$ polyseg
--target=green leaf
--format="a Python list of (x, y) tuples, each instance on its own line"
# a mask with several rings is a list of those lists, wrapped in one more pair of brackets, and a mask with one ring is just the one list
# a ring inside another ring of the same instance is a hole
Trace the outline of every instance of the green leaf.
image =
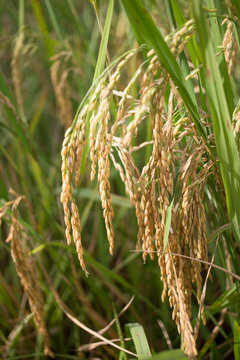
[(181, 349), (178, 349), (174, 350), (164, 351), (158, 354), (157, 354), (152, 357), (152, 360), (187, 360), (187, 357)]
[(102, 36), (97, 62), (94, 75), (93, 82), (98, 78), (103, 71), (105, 66), (106, 57), (107, 51), (107, 46), (109, 37), (111, 21), (112, 21), (112, 17), (114, 5), (114, 0), (110, 0), (109, 2), (108, 9), (105, 22), (104, 29)]
[(151, 359), (152, 357), (150, 349), (148, 343), (143, 327), (138, 323), (132, 323), (128, 324), (127, 325), (130, 331), (135, 347), (137, 355), (139, 360)]
[(234, 354), (235, 360), (240, 360), (240, 327), (236, 321), (234, 321)]
[(239, 20), (240, 18), (240, 5), (239, 0), (230, 0), (232, 4), (232, 5), (234, 8), (236, 12), (236, 14), (238, 17)]
[(54, 7), (52, 6), (51, 1), (47, 0), (45, 0), (45, 2), (49, 15), (50, 18), (54, 29), (58, 37), (62, 44), (63, 48), (66, 48), (64, 41), (64, 37), (62, 33), (63, 26), (58, 24), (58, 21), (54, 11)]
[(164, 233), (164, 245), (163, 252), (164, 252), (166, 247), (169, 235), (170, 228), (172, 215), (172, 209), (174, 202), (174, 196), (168, 207), (166, 217)]
[(211, 32), (208, 26), (202, 6), (202, 2), (199, 0), (193, 2), (193, 10), (196, 23), (200, 46), (203, 57), (203, 62), (206, 78), (206, 90), (207, 96), (210, 106), (217, 149), (220, 165), (220, 169), (226, 194), (226, 198), (228, 213), (229, 217), (236, 240), (240, 241), (240, 232), (239, 228), (240, 224), (240, 210), (237, 199), (240, 199), (240, 159), (238, 150), (231, 126), (231, 119), (222, 81), (219, 67), (211, 37)]
[(27, 130), (24, 123), (23, 122), (20, 115), (17, 110), (16, 103), (15, 105), (14, 99), (10, 90), (6, 82), (3, 74), (0, 68), (0, 90), (2, 93), (8, 100), (12, 107), (13, 111), (6, 105), (4, 105), (8, 118), (16, 134), (16, 138), (21, 141), (26, 151), (33, 155), (34, 150), (32, 145), (28, 137)]
[(51, 58), (54, 54), (54, 44), (52, 39), (51, 38), (48, 27), (47, 23), (44, 17), (40, 2), (36, 0), (32, 0), (32, 5), (36, 20), (40, 29), (41, 34), (46, 48), (48, 53), (48, 57)]
[(240, 300), (240, 294), (238, 290), (238, 288), (236, 284), (232, 284), (230, 288), (224, 291), (217, 299), (208, 309), (206, 313), (205, 314), (207, 320), (208, 316), (208, 313), (212, 315), (213, 315), (220, 312), (225, 308), (227, 308), (236, 304), (239, 304)]
[(14, 345), (25, 326), (33, 317), (33, 313), (29, 313), (31, 314), (26, 315), (19, 324), (15, 327), (13, 332), (11, 334), (11, 340), (8, 346), (9, 351)]

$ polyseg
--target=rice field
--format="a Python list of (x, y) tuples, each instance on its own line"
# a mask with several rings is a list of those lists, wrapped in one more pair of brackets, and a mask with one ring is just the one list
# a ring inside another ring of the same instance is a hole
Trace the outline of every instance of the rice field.
[(2, 0), (0, 7), (0, 173), (0, 226), (1, 246), (0, 303), (1, 309), (0, 348), (3, 359), (156, 359), (240, 359), (240, 205), (240, 167), (239, 144), (240, 117), (239, 98), (239, 41), (240, 7), (236, 0), (176, 1), (111, 0), (107, 1)]

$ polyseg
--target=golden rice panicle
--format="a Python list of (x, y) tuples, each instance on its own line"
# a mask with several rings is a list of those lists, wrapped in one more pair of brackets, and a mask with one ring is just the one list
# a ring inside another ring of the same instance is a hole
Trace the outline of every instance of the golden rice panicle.
[(70, 97), (70, 88), (68, 82), (68, 77), (70, 72), (72, 68), (68, 66), (68, 62), (71, 57), (71, 52), (67, 51), (63, 51), (51, 58), (52, 63), (50, 71), (51, 79), (55, 95), (58, 115), (61, 122), (67, 130), (70, 126), (72, 121), (73, 113), (72, 105)]
[(127, 195), (129, 195), (132, 206), (134, 206), (136, 210), (136, 215), (138, 226), (138, 231), (136, 248), (139, 250), (141, 246), (141, 242), (145, 242), (144, 218), (144, 213), (141, 207), (141, 194), (138, 185), (140, 175), (137, 169), (134, 165), (134, 162), (130, 154), (123, 145), (118, 149), (119, 145), (117, 142), (118, 147), (116, 147), (120, 158), (123, 165), (124, 169), (118, 164), (116, 162), (114, 158), (113, 161), (115, 167), (119, 172), (122, 180), (125, 186), (125, 191)]
[(154, 227), (154, 223), (152, 206), (151, 191), (151, 184), (150, 179), (148, 177), (145, 179), (146, 183), (150, 182), (147, 186), (145, 184), (145, 188), (141, 198), (141, 208), (143, 212), (144, 216), (144, 231), (145, 235), (144, 235), (142, 247), (143, 251), (143, 258), (145, 262), (147, 254), (151, 257), (149, 258), (154, 259), (154, 252), (153, 254), (154, 248), (153, 243)]
[[(98, 170), (98, 178), (100, 194), (108, 240), (109, 242), (109, 251), (111, 255), (113, 254), (114, 244), (114, 239), (113, 220), (114, 214), (110, 192), (110, 184), (109, 180), (110, 174), (110, 165), (109, 156), (110, 148), (112, 145), (112, 137), (109, 133), (109, 122), (111, 117), (110, 112), (110, 103), (113, 90), (120, 78), (120, 73), (122, 68), (131, 57), (133, 56), (134, 52), (130, 52), (117, 66), (115, 72), (110, 77), (109, 82), (106, 87), (102, 87), (99, 105), (95, 115), (91, 118), (92, 130), (90, 130), (90, 137), (91, 159), (93, 164), (91, 174), (91, 179), (93, 179), (95, 172), (95, 164), (97, 158)], [(95, 129), (98, 124), (98, 131), (96, 136), (94, 135)]]
[[(150, 112), (152, 107), (152, 103), (157, 91), (157, 87), (154, 83), (154, 76), (157, 72), (160, 67), (160, 64), (156, 55), (151, 51), (148, 54), (150, 61), (148, 66), (144, 73), (141, 83), (139, 104), (137, 104), (133, 110), (134, 118), (129, 124), (126, 128), (125, 136), (123, 138), (123, 142), (127, 147), (131, 147), (132, 138), (137, 136), (138, 128), (139, 124), (143, 121)], [(134, 80), (139, 76), (141, 72), (141, 68), (140, 67), (138, 71), (133, 78)]]
[(119, 74), (115, 73), (115, 78), (112, 77), (112, 83), (105, 89), (101, 95), (101, 101), (99, 108), (98, 121), (101, 121), (99, 128), (99, 132), (96, 139), (95, 148), (97, 151), (98, 176), (99, 188), (104, 219), (107, 233), (107, 237), (109, 242), (109, 251), (111, 255), (113, 254), (114, 244), (114, 237), (113, 224), (112, 220), (114, 215), (111, 198), (110, 191), (110, 184), (109, 180), (110, 174), (109, 148), (108, 139), (108, 123), (110, 118), (110, 114), (109, 110), (110, 102), (111, 87), (114, 86), (114, 81), (118, 78)]
[(81, 227), (79, 215), (79, 212), (72, 195), (73, 191), (72, 179), (75, 174), (75, 187), (78, 183), (83, 152), (83, 148), (85, 141), (85, 122), (83, 116), (86, 115), (86, 108), (83, 108), (77, 119), (74, 129), (69, 128), (65, 134), (61, 153), (62, 159), (62, 190), (60, 199), (63, 205), (64, 215), (64, 219), (66, 227), (66, 231), (65, 232), (68, 245), (71, 243), (71, 234), (73, 237), (77, 251), (80, 264), (86, 275), (88, 275), (83, 258), (83, 252), (81, 238)]
[(185, 293), (184, 295), (185, 290), (182, 286), (181, 288), (179, 284), (177, 281), (178, 300), (179, 304), (178, 315), (178, 320), (177, 324), (179, 329), (179, 333), (181, 334), (185, 353), (187, 354), (189, 359), (195, 359), (197, 355), (197, 352), (195, 340), (193, 335), (193, 331), (191, 323), (191, 314), (190, 314), (187, 306), (185, 300)]
[(19, 111), (23, 120), (26, 121), (25, 117), (24, 108), (24, 102), (22, 92), (22, 73), (21, 68), (23, 55), (24, 43), (25, 38), (24, 29), (22, 29), (18, 34), (16, 40), (15, 46), (13, 51), (13, 55), (11, 63), (12, 75), (13, 82), (15, 90), (16, 98)]
[[(181, 244), (184, 249), (184, 255), (190, 256), (196, 259), (207, 260), (206, 218), (203, 203), (204, 188), (212, 163), (210, 162), (205, 164), (202, 170), (198, 171), (202, 159), (203, 151), (203, 146), (195, 146), (191, 150), (188, 157), (183, 165), (181, 169), (182, 189), (182, 210), (180, 211), (181, 235)], [(200, 304), (202, 285), (201, 269), (202, 269), (201, 263), (197, 261), (191, 261), (191, 267), (190, 271), (191, 275), (191, 282), (195, 282), (197, 289), (197, 299)]]
[(156, 98), (159, 105), (158, 111), (156, 111), (155, 117), (155, 121), (153, 131), (153, 153), (155, 158), (156, 166), (159, 170), (157, 171), (158, 177), (158, 185), (159, 189), (158, 192), (159, 194), (158, 203), (160, 211), (160, 216), (159, 231), (156, 232), (156, 244), (157, 250), (162, 251), (163, 249), (163, 236), (165, 228), (166, 216), (169, 204), (169, 199), (173, 194), (173, 183), (175, 174), (174, 165), (174, 155), (173, 151), (174, 141), (172, 125), (172, 108), (173, 94), (171, 93), (169, 100), (169, 112), (167, 120), (164, 125), (162, 112), (163, 106), (163, 98), (162, 94), (160, 99)]
[(237, 55), (237, 44), (233, 31), (233, 23), (230, 19), (229, 21), (226, 17), (222, 23), (222, 25), (226, 23), (227, 21), (227, 29), (225, 33), (222, 45), (224, 52), (226, 63), (227, 63), (229, 76), (231, 76), (233, 70), (233, 66)]
[(189, 358), (194, 358), (197, 354), (195, 342), (193, 335), (193, 330), (191, 324), (191, 287), (189, 290), (189, 286), (185, 286), (190, 282), (186, 280), (186, 275), (188, 278), (188, 273), (186, 273), (186, 266), (184, 269), (185, 258), (184, 260), (180, 257), (172, 255), (170, 252), (181, 253), (181, 249), (178, 240), (178, 238), (175, 233), (175, 227), (173, 223), (173, 232), (169, 234), (168, 242), (166, 248), (165, 263), (168, 288), (169, 288), (168, 293), (169, 304), (173, 309), (172, 317), (175, 321), (177, 326), (178, 331), (181, 335), (183, 340), (183, 344), (185, 348), (185, 351)]
[[(111, 140), (115, 133), (117, 128), (119, 125), (127, 115), (129, 108), (131, 108), (131, 103), (133, 100), (133, 98), (129, 93), (132, 87), (136, 82), (138, 78), (141, 74), (144, 68), (143, 67), (143, 63), (137, 70), (134, 75), (131, 79), (128, 84), (123, 91), (121, 95), (121, 99), (118, 104), (117, 114), (116, 116), (116, 120), (113, 125), (111, 129)], [(129, 101), (130, 98), (130, 103)]]
[(114, 214), (112, 206), (112, 202), (110, 192), (110, 184), (109, 180), (110, 174), (110, 164), (108, 156), (108, 150), (106, 145), (102, 144), (100, 153), (98, 161), (98, 175), (99, 189), (100, 193), (104, 219), (105, 221), (105, 225), (107, 233), (107, 237), (109, 242), (109, 251), (111, 255), (113, 255), (114, 243), (114, 236), (113, 223), (112, 221)]
[(88, 273), (86, 269), (85, 263), (83, 257), (83, 251), (81, 239), (81, 227), (79, 215), (79, 211), (77, 206), (73, 200), (71, 203), (71, 225), (73, 237), (75, 243), (79, 261), (82, 268), (87, 276), (88, 276)]
[(69, 204), (72, 200), (72, 194), (71, 173), (69, 167), (69, 162), (70, 164), (71, 160), (69, 153), (70, 152), (69, 147), (69, 138), (70, 128), (66, 133), (61, 153), (62, 159), (62, 165), (61, 169), (62, 175), (62, 189), (60, 199), (63, 205), (64, 217), (64, 219), (66, 227), (65, 233), (68, 245), (72, 244), (71, 243), (71, 228)]
[(6, 242), (11, 242), (11, 255), (17, 271), (19, 277), (24, 290), (27, 296), (29, 302), (30, 308), (33, 313), (33, 318), (37, 329), (42, 336), (43, 340), (44, 348), (44, 353), (51, 357), (55, 357), (50, 347), (50, 338), (47, 329), (45, 320), (46, 316), (44, 309), (44, 302), (40, 286), (39, 285), (39, 280), (37, 276), (38, 273), (34, 263), (33, 259), (27, 255), (27, 251), (24, 251), (21, 242), (21, 231), (20, 224), (17, 218), (17, 208), (21, 200), (25, 200), (24, 196), (19, 196), (13, 201), (11, 201), (6, 204), (0, 210), (0, 214), (1, 218), (6, 212), (6, 208), (7, 209), (11, 207), (12, 211), (11, 224), (9, 234)]
[[(239, 135), (240, 125), (240, 112), (239, 107), (236, 107), (233, 113), (233, 120), (232, 122), (233, 126), (233, 130), (235, 138), (237, 138), (238, 133)], [(238, 142), (239, 144), (239, 141)]]
[(177, 56), (182, 52), (188, 42), (195, 31), (195, 25), (193, 20), (192, 19), (188, 21), (181, 27), (181, 28), (172, 34), (168, 35), (165, 40), (169, 43), (170, 48), (172, 52), (173, 53)]
[(85, 119), (81, 116), (78, 117), (75, 129), (74, 139), (75, 157), (74, 168), (75, 174), (74, 181), (75, 187), (77, 187), (79, 182), (80, 174), (80, 170), (83, 154), (83, 150), (85, 143), (85, 136), (86, 128)]
[(183, 341), (184, 351), (188, 355), (189, 359), (194, 359), (197, 354), (196, 346), (195, 341), (193, 335), (193, 330), (191, 324), (191, 306), (190, 299), (191, 299), (188, 287), (185, 286), (185, 277), (189, 275), (182, 271), (184, 263), (182, 259), (171, 254), (170, 252), (180, 253), (180, 250), (178, 240), (173, 234), (170, 234), (168, 243), (166, 249), (166, 267), (168, 287), (169, 287), (168, 294), (169, 301), (170, 305), (173, 309), (172, 317), (175, 321), (177, 326), (178, 331), (181, 335)]

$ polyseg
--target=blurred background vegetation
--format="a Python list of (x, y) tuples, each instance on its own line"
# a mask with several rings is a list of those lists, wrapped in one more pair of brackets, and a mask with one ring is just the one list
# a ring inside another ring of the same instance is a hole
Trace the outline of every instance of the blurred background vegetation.
[[(63, 213), (59, 198), (61, 190), (61, 148), (65, 130), (69, 127), (81, 101), (92, 84), (107, 9), (109, 1), (47, 0), (1, 0), (0, 11), (0, 195), (1, 206), (11, 199), (10, 188), (20, 195), (24, 195), (29, 206), (21, 203), (19, 207), (19, 217), (22, 228), (22, 243), (36, 263), (39, 271), (39, 280), (43, 294), (46, 312), (46, 320), (52, 349), (58, 359), (113, 359), (124, 358), (122, 353), (106, 344), (91, 350), (79, 347), (93, 342), (93, 338), (66, 317), (56, 300), (46, 278), (45, 270), (58, 295), (79, 320), (95, 331), (102, 329), (128, 304), (131, 298), (135, 296), (131, 305), (119, 318), (118, 326), (114, 324), (106, 331), (105, 336), (110, 339), (118, 339), (126, 323), (137, 322), (143, 325), (153, 353), (169, 349), (165, 333), (169, 335), (173, 348), (180, 348), (181, 340), (171, 314), (168, 301), (161, 302), (162, 285), (157, 261), (148, 259), (144, 265), (141, 256), (129, 251), (135, 248), (137, 233), (135, 213), (125, 195), (123, 186), (116, 172), (111, 175), (113, 199), (115, 214), (114, 224), (116, 245), (113, 257), (108, 254), (108, 245), (100, 201), (96, 185), (89, 182), (89, 167), (85, 171), (77, 197), (81, 216), (83, 245), (85, 249), (85, 260), (91, 276), (87, 277), (80, 268), (74, 246), (67, 247), (65, 239)], [(11, 257), (9, 242), (5, 243), (11, 221), (11, 210), (5, 214), (1, 225), (0, 280), (0, 350), (6, 359), (44, 359), (42, 339), (29, 316), (31, 311)], [(206, 296), (206, 312), (208, 320), (206, 326), (201, 325), (197, 344), (202, 358), (211, 359), (233, 359), (233, 322), (239, 315), (240, 292), (238, 283), (233, 284), (227, 275), (213, 269)], [(126, 51), (138, 45), (121, 3), (116, 0), (114, 9), (108, 47), (108, 61), (113, 61)], [(160, 0), (148, 0), (147, 6), (162, 34), (166, 35), (171, 31), (166, 4)], [(222, 244), (217, 252), (215, 262), (224, 267), (226, 250)], [(180, 5), (186, 17), (190, 17), (188, 2), (180, 1)], [(212, 227), (210, 210), (208, 226), (208, 237), (218, 227)], [(193, 320), (197, 315), (197, 302), (193, 300)], [(132, 341), (124, 343), (127, 349), (134, 351)], [(126, 76), (130, 77), (138, 66), (137, 62)], [(237, 69), (233, 77), (238, 91)], [(214, 245), (209, 243), (210, 259), (214, 249)], [(223, 15), (227, 14), (227, 7), (221, 3)]]

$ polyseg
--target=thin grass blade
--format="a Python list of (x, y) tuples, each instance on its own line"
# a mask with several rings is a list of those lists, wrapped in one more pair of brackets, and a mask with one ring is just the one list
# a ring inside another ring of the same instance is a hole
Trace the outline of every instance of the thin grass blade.
[(175, 349), (177, 350), (164, 351), (160, 353), (153, 356), (152, 359), (153, 360), (187, 360), (187, 357), (181, 349)]
[(240, 327), (236, 321), (234, 321), (234, 354), (235, 360), (240, 360)]

